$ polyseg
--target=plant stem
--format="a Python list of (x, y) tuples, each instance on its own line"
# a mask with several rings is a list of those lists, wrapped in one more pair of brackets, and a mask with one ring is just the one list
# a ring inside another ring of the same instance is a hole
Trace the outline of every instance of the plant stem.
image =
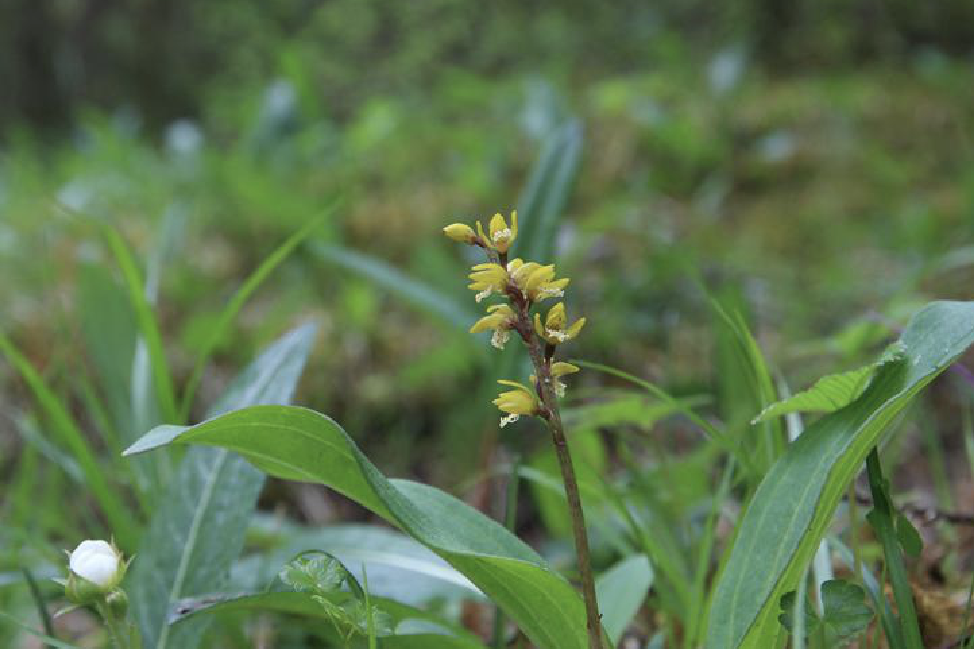
[(542, 416), (547, 421), (558, 460), (570, 513), (584, 601), (586, 610), (589, 649), (603, 649), (601, 618), (598, 607), (587, 536), (579, 489), (558, 406), (550, 365), (550, 350), (542, 350), (540, 342), (532, 327), (528, 305), (520, 296), (512, 296), (511, 301), (515, 307), (518, 318), (517, 330), (527, 345), (537, 379), (536, 388), (544, 409)]
[(113, 644), (116, 649), (130, 649), (121, 631), (110, 606), (103, 602), (96, 603), (96, 608), (101, 616)]

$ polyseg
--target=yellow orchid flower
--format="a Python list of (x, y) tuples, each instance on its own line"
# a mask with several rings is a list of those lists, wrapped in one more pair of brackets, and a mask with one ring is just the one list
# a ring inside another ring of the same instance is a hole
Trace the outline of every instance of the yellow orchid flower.
[(493, 329), (494, 332), (490, 344), (501, 350), (510, 338), (510, 331), (516, 324), (517, 316), (511, 307), (505, 304), (488, 306), (488, 315), (477, 321), (470, 329), (470, 333), (477, 333)]
[(560, 302), (549, 310), (543, 326), (539, 312), (535, 314), (534, 322), (537, 333), (550, 344), (557, 344), (569, 341), (577, 336), (586, 322), (586, 318), (581, 318), (568, 327), (564, 303)]
[(517, 382), (505, 380), (498, 380), (500, 384), (514, 387), (514, 390), (501, 393), (493, 402), (502, 412), (508, 413), (500, 422), (501, 427), (518, 420), (521, 415), (536, 415), (540, 410), (540, 404), (536, 395), (528, 388)]
[(494, 263), (482, 263), (472, 267), (472, 273), (468, 276), (473, 282), (467, 287), (472, 290), (479, 291), (475, 298), (478, 303), (493, 293), (499, 293), (503, 294), (509, 281), (509, 276), (507, 270), (498, 264)]
[(510, 226), (500, 213), (496, 213), (489, 222), (490, 239), (489, 240), (493, 248), (502, 253), (506, 253), (516, 238), (518, 231), (517, 212), (512, 210)]

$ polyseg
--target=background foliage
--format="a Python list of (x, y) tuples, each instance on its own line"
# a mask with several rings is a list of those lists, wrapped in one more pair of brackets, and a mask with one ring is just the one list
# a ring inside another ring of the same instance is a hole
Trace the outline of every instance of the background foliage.
[[(442, 225), (513, 208), (557, 183), (550, 257), (574, 280), (572, 306), (589, 324), (570, 355), (616, 367), (657, 384), (729, 428), (743, 432), (765, 403), (747, 380), (737, 334), (713, 310), (704, 285), (729, 312), (740, 312), (771, 365), (771, 382), (801, 390), (823, 373), (852, 369), (869, 360), (928, 298), (970, 299), (974, 210), (974, 6), (968, 2), (725, 0), (721, 2), (392, 2), (387, 0), (144, 2), (11, 0), (0, 5), (0, 320), (7, 363), (0, 363), (0, 610), (30, 610), (18, 566), (49, 576), (65, 547), (114, 528), (130, 512), (130, 547), (157, 510), (152, 495), (176, 465), (150, 456), (121, 461), (118, 451), (167, 416), (167, 382), (180, 395), (200, 357), (210, 357), (187, 422), (202, 419), (238, 371), (292, 326), (313, 320), (319, 331), (294, 401), (332, 415), (385, 474), (433, 482), (499, 519), (504, 494), (486, 478), (504, 470), (511, 453), (525, 456), (524, 476), (547, 476), (543, 437), (529, 424), (498, 434), (486, 378), (520, 366), (514, 357), (492, 366), (484, 341), (465, 333), (474, 316), (462, 277), (469, 260), (438, 235)], [(678, 583), (693, 581), (701, 509), (719, 486), (722, 464), (686, 420), (609, 374), (586, 370), (576, 379), (571, 413), (591, 490), (605, 477), (641, 494), (647, 520), (679, 520), (686, 528), (642, 552), (666, 557), (652, 604), (695, 601)], [(888, 448), (895, 484), (949, 507), (969, 500), (971, 485), (960, 433), (970, 387), (952, 372)], [(259, 509), (314, 525), (369, 518), (362, 510), (328, 492), (270, 480), (261, 496)], [(557, 495), (539, 477), (521, 492), (517, 531), (559, 566), (569, 545)], [(223, 335), (212, 337), (233, 294), (273, 251), (315, 217), (321, 221), (241, 306)], [(603, 524), (597, 548), (600, 569), (622, 557), (618, 526)], [(45, 401), (20, 367), (30, 365), (47, 391)], [(951, 554), (960, 581), (969, 557)], [(684, 481), (667, 480), (665, 472), (683, 468)], [(81, 484), (85, 507), (72, 505)], [(740, 498), (754, 485), (734, 484)]]

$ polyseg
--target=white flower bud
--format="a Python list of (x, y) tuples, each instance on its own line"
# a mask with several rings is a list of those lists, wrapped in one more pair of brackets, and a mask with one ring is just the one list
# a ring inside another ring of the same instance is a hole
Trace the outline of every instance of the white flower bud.
[(118, 551), (110, 544), (102, 540), (84, 540), (71, 554), (69, 560), (70, 570), (79, 577), (98, 586), (107, 591), (118, 585), (124, 575), (125, 565)]

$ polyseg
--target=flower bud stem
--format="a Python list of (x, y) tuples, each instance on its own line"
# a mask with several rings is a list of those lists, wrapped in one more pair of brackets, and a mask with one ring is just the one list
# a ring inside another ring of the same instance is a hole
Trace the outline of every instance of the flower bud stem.
[(122, 633), (119, 623), (114, 614), (111, 608), (103, 599), (96, 604), (96, 608), (101, 617), (110, 637), (112, 644), (115, 649), (131, 649), (126, 639), (126, 635)]

